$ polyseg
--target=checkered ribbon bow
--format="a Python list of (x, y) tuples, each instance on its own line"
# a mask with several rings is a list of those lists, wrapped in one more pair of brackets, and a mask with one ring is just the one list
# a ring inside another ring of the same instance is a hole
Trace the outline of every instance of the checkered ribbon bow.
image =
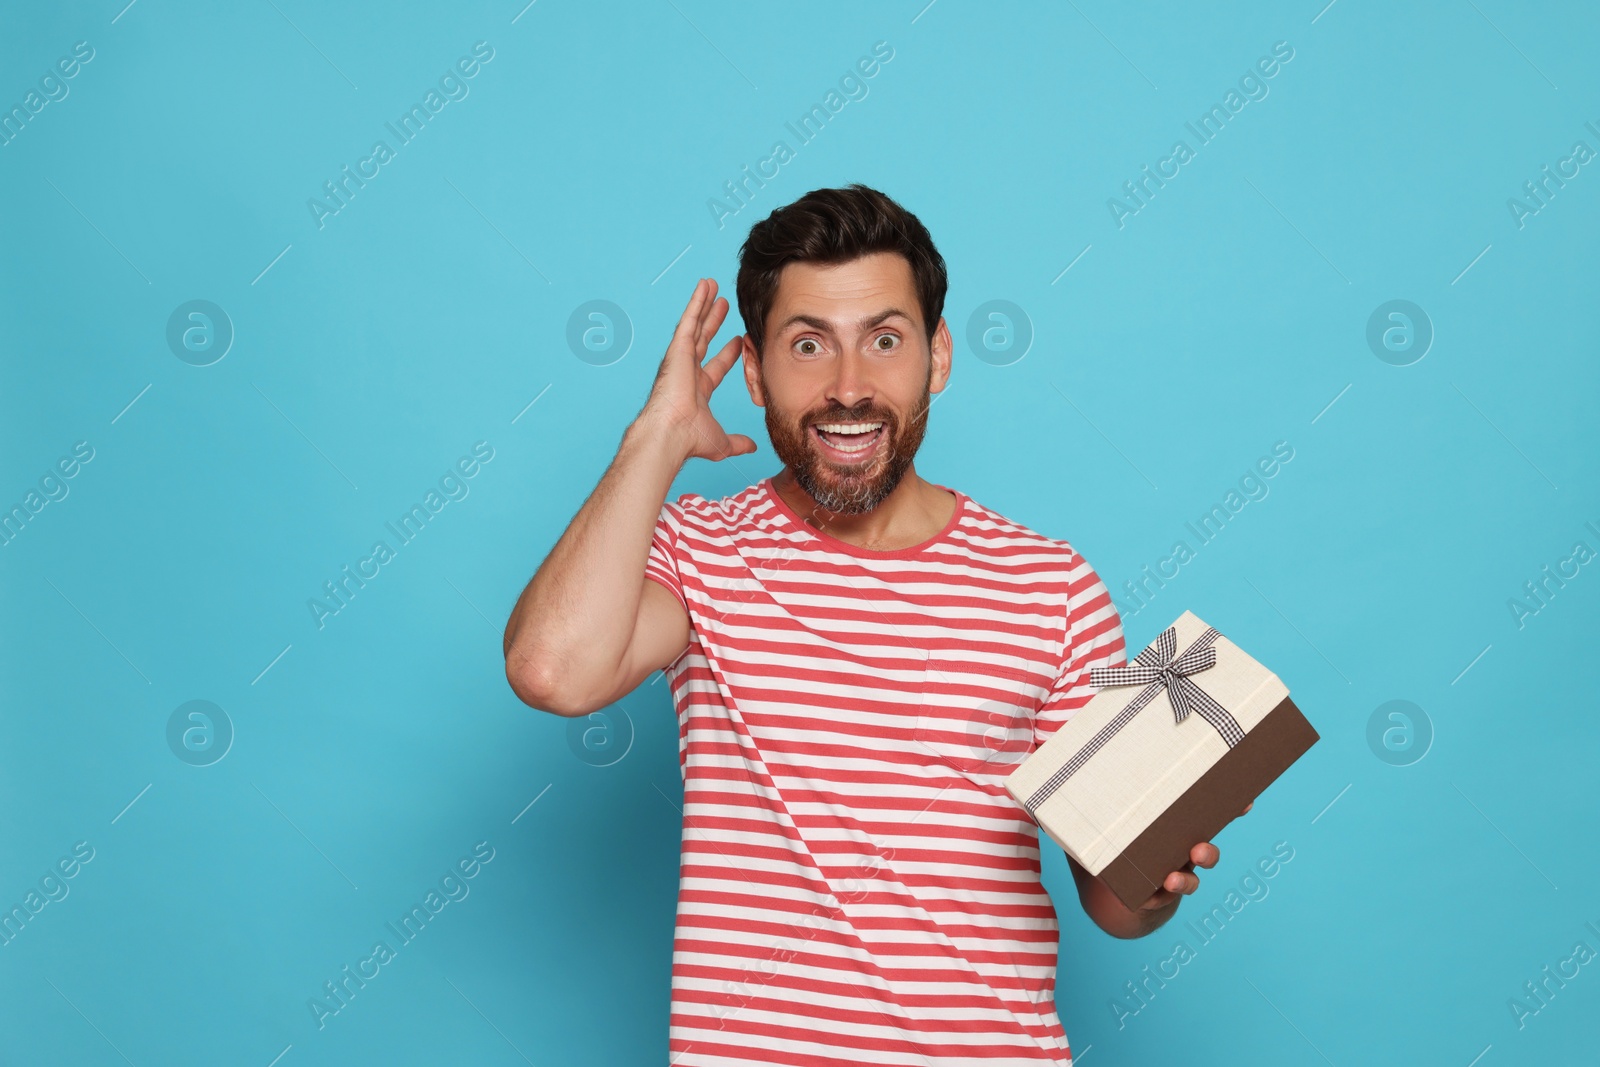
[(1063, 766), (1055, 770), (1024, 804), (1032, 814), (1161, 691), (1167, 691), (1176, 722), (1181, 724), (1192, 711), (1211, 724), (1231, 749), (1246, 736), (1233, 716), (1188, 676), (1215, 666), (1217, 652), (1212, 646), (1221, 634), (1210, 626), (1182, 655), (1177, 655), (1176, 627), (1167, 628), (1125, 668), (1091, 668), (1090, 683), (1103, 687), (1140, 685), (1144, 687)]
[(1091, 684), (1103, 687), (1147, 685), (1134, 700), (1142, 707), (1164, 686), (1167, 691), (1177, 724), (1183, 722), (1191, 711), (1196, 711), (1214, 726), (1231, 747), (1243, 739), (1243, 733), (1231, 715), (1188, 677), (1216, 664), (1216, 650), (1211, 646), (1220, 633), (1209, 626), (1205, 634), (1180, 656), (1174, 657), (1176, 650), (1176, 628), (1166, 629), (1145, 649), (1136, 656), (1133, 664), (1122, 668), (1091, 668)]

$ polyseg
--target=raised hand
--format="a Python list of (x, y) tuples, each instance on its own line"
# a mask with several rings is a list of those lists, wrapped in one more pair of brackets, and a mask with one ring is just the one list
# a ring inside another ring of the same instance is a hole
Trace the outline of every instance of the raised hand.
[(725, 320), (730, 302), (716, 295), (717, 285), (715, 279), (700, 279), (671, 339), (641, 417), (658, 421), (680, 445), (682, 457), (716, 460), (756, 452), (756, 444), (749, 436), (725, 433), (708, 406), (712, 394), (741, 354), (742, 336), (736, 334), (710, 361), (702, 364), (709, 343)]

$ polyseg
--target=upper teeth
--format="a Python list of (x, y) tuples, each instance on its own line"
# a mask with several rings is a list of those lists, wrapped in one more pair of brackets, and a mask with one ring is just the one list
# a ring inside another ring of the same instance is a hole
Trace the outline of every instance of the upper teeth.
[(825, 432), (836, 433), (855, 434), (871, 432), (879, 428), (883, 425), (880, 421), (871, 423), (843, 424), (818, 424), (817, 428)]

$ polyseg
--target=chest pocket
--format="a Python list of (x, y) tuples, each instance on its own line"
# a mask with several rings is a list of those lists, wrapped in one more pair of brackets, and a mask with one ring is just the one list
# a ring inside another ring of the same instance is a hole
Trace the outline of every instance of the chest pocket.
[(1027, 668), (1019, 656), (1004, 664), (954, 659), (936, 652), (927, 661), (922, 700), (915, 732), (916, 742), (933, 757), (987, 789), (994, 788), (1033, 750), (1034, 718), (1048, 691), (1047, 679)]

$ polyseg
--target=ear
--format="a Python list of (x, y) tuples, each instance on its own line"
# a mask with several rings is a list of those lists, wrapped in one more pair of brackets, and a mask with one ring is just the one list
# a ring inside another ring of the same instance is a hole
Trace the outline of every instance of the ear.
[(952, 369), (953, 343), (945, 321), (942, 315), (931, 339), (930, 356), (932, 363), (932, 371), (928, 386), (930, 393), (941, 393), (948, 382)]
[(758, 407), (766, 407), (766, 398), (761, 384), (759, 358), (747, 333), (742, 338), (742, 352), (741, 363), (748, 391), (752, 401)]

